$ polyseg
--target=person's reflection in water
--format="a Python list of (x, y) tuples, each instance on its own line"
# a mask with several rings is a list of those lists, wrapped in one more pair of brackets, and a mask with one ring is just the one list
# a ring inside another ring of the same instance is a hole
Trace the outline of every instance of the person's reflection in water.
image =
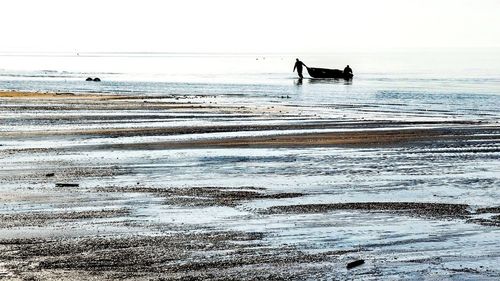
[(294, 82), (295, 86), (301, 86), (303, 83), (303, 78), (300, 78), (295, 81)]

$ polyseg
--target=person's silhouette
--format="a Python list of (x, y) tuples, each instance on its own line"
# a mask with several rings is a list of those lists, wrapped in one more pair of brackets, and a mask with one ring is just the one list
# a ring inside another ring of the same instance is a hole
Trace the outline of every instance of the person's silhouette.
[(344, 74), (352, 74), (352, 70), (348, 64), (344, 69)]
[(297, 71), (298, 75), (302, 80), (303, 76), (302, 74), (303, 66), (304, 66), (308, 67), (307, 66), (297, 58), (294, 66), (293, 72), (295, 72), (296, 69)]

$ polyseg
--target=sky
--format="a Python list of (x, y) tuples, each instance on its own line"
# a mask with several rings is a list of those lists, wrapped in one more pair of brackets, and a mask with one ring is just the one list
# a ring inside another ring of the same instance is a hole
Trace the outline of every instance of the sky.
[(395, 49), (500, 47), (500, 0), (310, 0), (306, 1), (286, 0), (253, 0), (249, 1), (235, 0), (143, 0), (139, 1), (123, 0), (44, 0), (1, 0), (0, 5), (1, 16), (0, 21), (0, 52), (228, 52), (232, 53), (285, 52), (303, 52), (307, 53), (358, 50), (390, 50)]

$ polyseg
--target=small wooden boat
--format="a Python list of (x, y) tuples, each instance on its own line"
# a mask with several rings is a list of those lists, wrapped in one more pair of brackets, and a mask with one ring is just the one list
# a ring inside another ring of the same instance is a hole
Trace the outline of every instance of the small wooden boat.
[(327, 78), (344, 79), (349, 80), (353, 78), (353, 74), (351, 73), (345, 73), (341, 70), (337, 69), (315, 68), (309, 67), (306, 67), (308, 72), (311, 77), (316, 78)]

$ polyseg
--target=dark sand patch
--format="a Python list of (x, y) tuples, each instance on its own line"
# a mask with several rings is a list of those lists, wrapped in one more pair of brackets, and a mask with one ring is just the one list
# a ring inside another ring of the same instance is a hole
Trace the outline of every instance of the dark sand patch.
[[(428, 122), (390, 122), (386, 121), (372, 122), (365, 121), (361, 122), (344, 121), (309, 123), (304, 119), (304, 122), (295, 124), (284, 124), (268, 125), (264, 124), (254, 125), (246, 125), (242, 124), (234, 125), (219, 125), (184, 127), (155, 127), (133, 128), (113, 128), (91, 129), (55, 129), (40, 131), (26, 131), (4, 132), (4, 136), (12, 137), (17, 136), (29, 137), (44, 136), (74, 136), (79, 135), (101, 137), (107, 136), (112, 137), (153, 136), (162, 136), (192, 134), (199, 134), (229, 132), (252, 131), (302, 130), (321, 129), (374, 129), (383, 127), (397, 129), (398, 127), (419, 126), (435, 126), (480, 125), (469, 122), (442, 122), (438, 123)], [(131, 119), (130, 115), (122, 116), (98, 116), (83, 116), (77, 119), (73, 117), (69, 119), (65, 117), (70, 124), (81, 122), (83, 118), (89, 122), (96, 118), (99, 120), (110, 119), (110, 122)], [(167, 121), (173, 118), (170, 116), (152, 116), (133, 116), (134, 118), (163, 120)], [(238, 115), (233, 113), (227, 116), (233, 118), (248, 118), (257, 117), (260, 115)], [(35, 119), (31, 120), (24, 120), (24, 122), (35, 121), (40, 124), (43, 122), (53, 122), (52, 119)], [(222, 117), (218, 115), (214, 116), (206, 115), (205, 118), (215, 118)], [(173, 105), (168, 109), (173, 109), (173, 106), (183, 108), (179, 105)], [(56, 120), (60, 122), (65, 119), (59, 118)], [(35, 109), (40, 110), (39, 105)], [(105, 109), (110, 110), (107, 105)], [(190, 117), (182, 116), (186, 119)]]
[(354, 210), (370, 212), (387, 212), (398, 215), (402, 215), (422, 217), (437, 219), (462, 219), (469, 223), (473, 223), (488, 226), (500, 226), (500, 215), (495, 215), (488, 218), (474, 218), (474, 215), (480, 214), (499, 213), (498, 207), (484, 208), (479, 209), (474, 213), (469, 211), (469, 205), (463, 204), (433, 203), (399, 202), (372, 202), (360, 203), (343, 203), (321, 204), (288, 205), (284, 206), (278, 206), (270, 207), (262, 212), (266, 214), (292, 214), (325, 213), (337, 210)]
[[(0, 171), (0, 182), (10, 182), (22, 180), (28, 180), (35, 183), (51, 183), (80, 181), (82, 179), (109, 177), (126, 174), (129, 172), (128, 169), (115, 165), (111, 166), (75, 166), (74, 162), (66, 161), (51, 161), (51, 164), (55, 167), (51, 169), (44, 167), (37, 167), (27, 170), (15, 171), (15, 173), (9, 170), (4, 171)], [(47, 176), (47, 174), (53, 174), (53, 176)], [(40, 154), (40, 157), (44, 157), (45, 155)], [(45, 151), (37, 153), (46, 153)]]
[[(485, 226), (489, 226), (500, 227), (500, 207), (496, 206), (494, 207), (489, 207), (479, 208), (475, 211), (475, 215), (479, 214), (482, 217), (478, 218), (473, 217), (468, 219), (467, 222), (472, 223), (480, 224)], [(482, 215), (486, 215), (487, 216), (482, 216)]]
[(476, 211), (476, 213), (482, 214), (485, 213), (500, 213), (500, 206), (496, 206), (498, 207), (494, 207), (478, 208)]
[(485, 226), (489, 226), (500, 227), (500, 215), (495, 215), (488, 218), (472, 218), (467, 220), (467, 222), (472, 223), (480, 224)]
[(197, 187), (175, 188), (159, 188), (137, 187), (106, 187), (102, 188), (98, 188), (98, 191), (105, 192), (119, 192), (142, 193), (151, 193), (158, 197), (162, 197), (166, 199), (165, 203), (173, 205), (188, 206), (235, 206), (243, 201), (262, 199), (274, 199), (293, 198), (303, 196), (303, 193), (264, 193), (264, 188), (248, 187), (233, 187), (229, 188), (219, 187)]
[(263, 211), (268, 214), (306, 213), (324, 213), (336, 210), (358, 210), (372, 212), (390, 212), (396, 214), (413, 215), (425, 217), (440, 218), (466, 218), (470, 213), (468, 210), (469, 205), (461, 204), (427, 203), (401, 202), (369, 202), (365, 203), (343, 203), (321, 204), (287, 205), (289, 206), (275, 206)]
[[(240, 280), (255, 280), (254, 278), (262, 276), (267, 280), (280, 280), (284, 277), (300, 276), (301, 273), (310, 276), (306, 265), (316, 266), (322, 262), (336, 262), (339, 256), (353, 251), (328, 251), (311, 254), (292, 248), (273, 248), (262, 243), (263, 233), (231, 232), (183, 232), (185, 233), (156, 236), (102, 237), (92, 237), (50, 240), (38, 239), (20, 239), (0, 240), (1, 253), (0, 258), (6, 261), (5, 267), (17, 276), (24, 277), (41, 272), (55, 275), (62, 270), (69, 274), (62, 279), (69, 279), (82, 272), (108, 278), (187, 278), (182, 280), (200, 280), (206, 278), (217, 280), (226, 279), (231, 276)], [(276, 267), (281, 271), (277, 276)], [(256, 266), (259, 270), (255, 271)]]
[(318, 147), (327, 146), (367, 146), (374, 147), (426, 142), (452, 141), (455, 142), (464, 141), (481, 140), (489, 137), (497, 139), (499, 132), (498, 128), (452, 128), (404, 129), (396, 128), (398, 129), (376, 130), (367, 130), (363, 129), (354, 131), (322, 132), (309, 133), (301, 132), (290, 134), (280, 134), (264, 136), (232, 137), (192, 140), (163, 141), (155, 142), (130, 143), (116, 144), (96, 145), (93, 149), (164, 149), (187, 148), (205, 148), (250, 147), (254, 148), (273, 147), (303, 147), (314, 146)]
[(46, 226), (51, 223), (60, 223), (66, 221), (97, 219), (110, 218), (130, 215), (128, 214), (131, 212), (127, 209), (120, 208), (122, 209), (114, 209), (92, 210), (86, 211), (48, 212), (38, 212), (20, 213), (0, 214), (0, 227), (4, 228), (8, 227), (27, 226)]

